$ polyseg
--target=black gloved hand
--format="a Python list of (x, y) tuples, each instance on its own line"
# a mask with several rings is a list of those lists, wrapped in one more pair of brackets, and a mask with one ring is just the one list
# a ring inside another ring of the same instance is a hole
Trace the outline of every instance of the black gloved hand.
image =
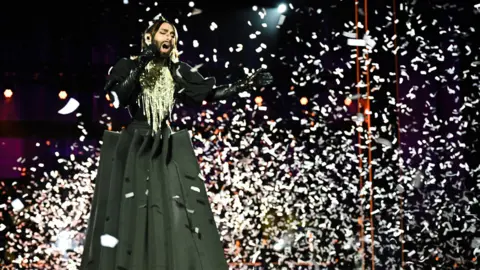
[(149, 45), (144, 49), (139, 57), (139, 60), (142, 65), (147, 65), (149, 61), (153, 60), (155, 57), (159, 55), (159, 51), (157, 47), (155, 45), (151, 44), (152, 45)]
[(246, 83), (251, 85), (254, 86), (260, 86), (258, 87), (266, 86), (272, 83), (273, 81), (273, 76), (269, 72), (262, 68), (260, 68), (253, 74), (246, 79)]
[(248, 90), (251, 86), (258, 87), (262, 87), (270, 84), (273, 82), (273, 78), (271, 74), (264, 69), (258, 69), (255, 73), (244, 79), (240, 80), (235, 83), (231, 85), (226, 85), (218, 86), (214, 88), (211, 95), (207, 99), (211, 101), (222, 100), (227, 98), (242, 91)]

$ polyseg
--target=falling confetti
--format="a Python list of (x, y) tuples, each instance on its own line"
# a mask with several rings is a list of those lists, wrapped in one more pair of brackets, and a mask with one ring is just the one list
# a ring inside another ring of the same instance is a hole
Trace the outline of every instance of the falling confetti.
[(80, 103), (76, 100), (74, 98), (70, 98), (67, 103), (63, 108), (58, 111), (59, 114), (65, 115), (73, 113), (79, 107)]
[(101, 236), (101, 245), (106, 247), (113, 248), (117, 245), (118, 241), (119, 240), (110, 235), (106, 234)]
[[(204, 13), (191, 1), (185, 16), (178, 16), (182, 49), (190, 54), (198, 53), (192, 72), (201, 67), (207, 71), (211, 58), (221, 66), (240, 69), (246, 75), (259, 68), (242, 62), (244, 51), (253, 51), (262, 65), (285, 68), (290, 74), (276, 79), (274, 87), (243, 93), (229, 103), (207, 104), (196, 115), (177, 108), (172, 115), (172, 129), (191, 129), (192, 140), (225, 249), (226, 258), (233, 266), (262, 261), (271, 268), (301, 263), (338, 269), (361, 269), (373, 260), (378, 269), (397, 269), (404, 263), (407, 269), (475, 269), (480, 251), (478, 236), (480, 173), (478, 154), (472, 152), (478, 148), (480, 84), (479, 77), (480, 48), (473, 40), (478, 39), (477, 29), (458, 18), (465, 17), (478, 21), (477, 5), (466, 8), (453, 4), (434, 4), (417, 1), (402, 2), (394, 14), (392, 5), (367, 11), (358, 5), (359, 23), (352, 18), (339, 21), (335, 16), (355, 6), (347, 0), (325, 8), (289, 6), (288, 12), (279, 17), (260, 7), (252, 7), (252, 19), (241, 23), (249, 30), (242, 37), (245, 43), (225, 40), (219, 48), (202, 48), (207, 42), (200, 36), (189, 36), (190, 28), (201, 28), (215, 36), (225, 31), (221, 23), (208, 18), (199, 23)], [(33, 180), (29, 186), (15, 186), (14, 196), (5, 201), (5, 209), (15, 211), (13, 225), (1, 224), (0, 229), (8, 230), (9, 251), (17, 264), (43, 262), (52, 265), (79, 265), (82, 245), (75, 246), (68, 262), (56, 243), (57, 237), (68, 232), (70, 239), (84, 239), (98, 161), (98, 144), (90, 145), (81, 137), (66, 156), (56, 155), (58, 168), (52, 171), (44, 170), (41, 160), (32, 160), (29, 174)], [(271, 47), (266, 41), (269, 22), (278, 22), (276, 30), (282, 34), (282, 43)], [(101, 244), (114, 249), (119, 240), (103, 234)], [(148, 21), (159, 11), (152, 6), (142, 20)], [(99, 125), (107, 128), (112, 121), (106, 115)], [(274, 100), (255, 98), (263, 93), (270, 93)], [(368, 15), (372, 19), (367, 31), (363, 19)], [(21, 158), (18, 167), (26, 167), (30, 160)], [(397, 73), (394, 65), (396, 56), (400, 59)], [(88, 133), (82, 123), (79, 127), (83, 135)], [(448, 106), (439, 103), (440, 98), (449, 101)], [(396, 83), (401, 90), (397, 98)]]

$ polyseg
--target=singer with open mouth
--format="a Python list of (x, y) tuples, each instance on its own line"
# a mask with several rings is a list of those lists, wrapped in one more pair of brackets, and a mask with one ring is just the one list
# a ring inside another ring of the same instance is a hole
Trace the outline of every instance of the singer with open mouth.
[[(178, 34), (174, 25), (163, 18), (154, 21), (142, 34), (142, 51), (138, 57), (120, 59), (111, 70), (104, 90), (117, 109), (127, 108), (132, 118), (131, 123), (121, 132), (105, 131), (100, 156), (100, 163), (97, 175), (83, 255), (81, 269), (115, 270), (119, 269), (130, 270), (224, 270), (228, 269), (223, 248), (210, 206), (199, 165), (193, 150), (189, 133), (185, 130), (173, 133), (167, 122), (176, 101), (186, 106), (199, 106), (205, 101), (224, 100), (243, 91), (270, 84), (273, 80), (270, 74), (261, 68), (250, 76), (230, 85), (215, 86), (215, 78), (205, 78), (190, 66), (180, 61), (177, 49)], [(105, 244), (108, 239), (115, 244)]]

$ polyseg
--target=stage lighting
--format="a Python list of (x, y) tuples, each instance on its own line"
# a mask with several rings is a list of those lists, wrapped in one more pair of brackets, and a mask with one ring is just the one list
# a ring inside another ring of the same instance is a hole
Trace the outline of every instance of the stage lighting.
[(63, 100), (67, 98), (67, 96), (68, 96), (66, 91), (63, 90), (59, 92), (59, 98)]
[(4, 92), (4, 97), (7, 98), (7, 99), (12, 97), (13, 93), (14, 92), (10, 89), (6, 89)]
[(257, 96), (255, 99), (255, 103), (260, 106), (261, 106), (262, 102), (263, 102), (263, 98), (261, 96)]
[(278, 7), (278, 11), (279, 13), (283, 13), (287, 10), (287, 6), (284, 4), (280, 4)]
[(347, 97), (344, 101), (344, 103), (346, 106), (350, 106), (352, 104), (352, 100), (351, 99)]
[(300, 100), (301, 105), (307, 105), (308, 103), (308, 98), (304, 97), (303, 96)]

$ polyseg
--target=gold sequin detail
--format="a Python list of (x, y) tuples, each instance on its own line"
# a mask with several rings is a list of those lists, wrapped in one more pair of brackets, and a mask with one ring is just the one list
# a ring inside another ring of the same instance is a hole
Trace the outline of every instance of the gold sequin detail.
[(167, 66), (152, 61), (147, 64), (144, 72), (141, 73), (139, 81), (142, 88), (142, 92), (139, 96), (137, 101), (142, 108), (145, 116), (152, 129), (152, 135), (157, 133), (161, 128), (162, 121), (171, 114), (174, 104), (174, 92), (175, 86), (173, 78)]

